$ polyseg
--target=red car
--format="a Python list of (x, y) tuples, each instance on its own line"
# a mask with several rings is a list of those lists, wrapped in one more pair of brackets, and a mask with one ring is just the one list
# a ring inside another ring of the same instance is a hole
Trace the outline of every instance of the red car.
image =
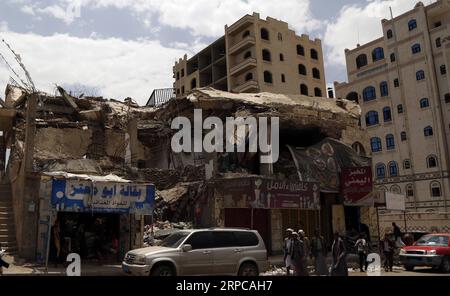
[(440, 268), (442, 272), (446, 273), (450, 272), (450, 234), (428, 234), (423, 236), (412, 245), (403, 247), (400, 251), (400, 260), (406, 270), (411, 271), (413, 270), (415, 266), (427, 266), (435, 268)]

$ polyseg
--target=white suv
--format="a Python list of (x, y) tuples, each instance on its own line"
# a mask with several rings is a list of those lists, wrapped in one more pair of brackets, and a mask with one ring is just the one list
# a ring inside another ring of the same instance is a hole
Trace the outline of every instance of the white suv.
[(266, 247), (259, 233), (255, 230), (251, 230), (228, 228), (213, 228), (209, 229), (181, 230), (166, 237), (159, 246), (150, 247), (132, 250), (127, 253), (122, 264), (122, 268), (125, 273), (133, 275), (150, 275), (161, 276), (184, 275), (249, 275), (254, 276), (267, 270), (269, 266)]

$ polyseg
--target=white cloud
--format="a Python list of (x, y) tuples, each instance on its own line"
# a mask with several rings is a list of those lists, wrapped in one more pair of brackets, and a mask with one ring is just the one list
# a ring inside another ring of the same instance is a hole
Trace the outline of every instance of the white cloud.
[(33, 6), (31, 5), (25, 5), (23, 6), (22, 6), (20, 10), (24, 13), (34, 16), (35, 16), (35, 10)]
[(74, 20), (75, 16), (71, 10), (67, 8), (63, 8), (57, 5), (53, 5), (43, 8), (38, 8), (37, 11), (38, 12), (42, 14), (45, 14), (61, 20), (65, 23), (67, 24), (71, 24)]
[[(101, 8), (114, 7), (120, 9), (128, 9), (141, 20), (145, 26), (149, 26), (156, 21), (161, 25), (169, 26), (174, 28), (187, 29), (195, 36), (217, 37), (223, 34), (225, 24), (231, 24), (246, 14), (251, 14), (254, 12), (260, 12), (262, 17), (270, 16), (276, 18), (281, 19), (287, 22), (297, 31), (301, 33), (316, 31), (324, 24), (313, 18), (310, 8), (310, 0), (291, 0), (277, 1), (255, 0), (194, 0), (167, 0), (163, 1), (159, 0), (77, 0), (81, 5), (81, 13), (84, 8)], [(74, 1), (70, 0), (58, 0), (58, 5), (54, 5), (39, 9), (41, 13), (48, 13), (68, 23), (68, 19), (61, 13)]]
[[(42, 36), (30, 33), (26, 34), (8, 32), (1, 35), (8, 41), (16, 52), (20, 54), (38, 89), (49, 92), (53, 92), (55, 84), (80, 84), (98, 88), (101, 94), (106, 97), (121, 99), (130, 96), (141, 104), (145, 103), (154, 88), (172, 87), (172, 66), (176, 59), (186, 52), (188, 48), (176, 49), (163, 46), (157, 41), (142, 39), (135, 41), (127, 41), (115, 38), (102, 39), (82, 38), (73, 37), (65, 34), (56, 34), (52, 36)], [(0, 62), (0, 87), (5, 87), (11, 72)], [(2, 45), (0, 49), (3, 54), (7, 53), (6, 48)]]
[(345, 56), (344, 52), (345, 48), (351, 49), (356, 47), (357, 43), (363, 44), (382, 36), (382, 32), (381, 19), (385, 18), (390, 19), (389, 7), (392, 7), (394, 17), (414, 8), (418, 0), (372, 0), (363, 5), (357, 5), (344, 6), (340, 11), (336, 19), (328, 23), (324, 37), (324, 41), (326, 54), (326, 63), (333, 65), (345, 65)]
[(0, 21), (0, 32), (3, 32), (8, 31), (8, 23), (5, 21)]

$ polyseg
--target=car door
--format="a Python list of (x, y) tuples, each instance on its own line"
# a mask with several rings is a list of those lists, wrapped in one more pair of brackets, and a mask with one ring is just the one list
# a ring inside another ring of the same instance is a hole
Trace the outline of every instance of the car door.
[(209, 275), (212, 273), (213, 259), (212, 240), (213, 240), (211, 231), (199, 231), (191, 234), (184, 244), (188, 244), (192, 246), (192, 251), (182, 252), (181, 255), (181, 260), (182, 264), (180, 267), (182, 275)]
[(213, 261), (213, 274), (235, 274), (237, 269), (237, 265), (241, 256), (241, 249), (237, 241), (236, 242), (236, 237), (233, 231), (222, 230), (218, 230), (213, 232), (213, 248), (214, 252)]

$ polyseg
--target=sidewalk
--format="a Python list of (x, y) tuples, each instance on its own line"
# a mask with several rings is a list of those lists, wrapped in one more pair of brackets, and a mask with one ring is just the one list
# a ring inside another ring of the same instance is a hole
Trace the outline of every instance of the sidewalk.
[[(56, 268), (54, 264), (49, 264), (47, 272), (45, 266), (35, 264), (31, 263), (18, 262), (17, 263), (13, 257), (6, 255), (4, 259), (6, 262), (10, 263), (10, 267), (8, 269), (4, 268), (3, 270), (5, 276), (12, 275), (34, 275), (57, 276), (66, 276), (66, 267), (59, 264)], [(81, 276), (123, 276), (124, 274), (122, 271), (120, 263), (114, 264), (107, 264), (101, 265), (90, 262), (85, 264), (81, 263)]]

